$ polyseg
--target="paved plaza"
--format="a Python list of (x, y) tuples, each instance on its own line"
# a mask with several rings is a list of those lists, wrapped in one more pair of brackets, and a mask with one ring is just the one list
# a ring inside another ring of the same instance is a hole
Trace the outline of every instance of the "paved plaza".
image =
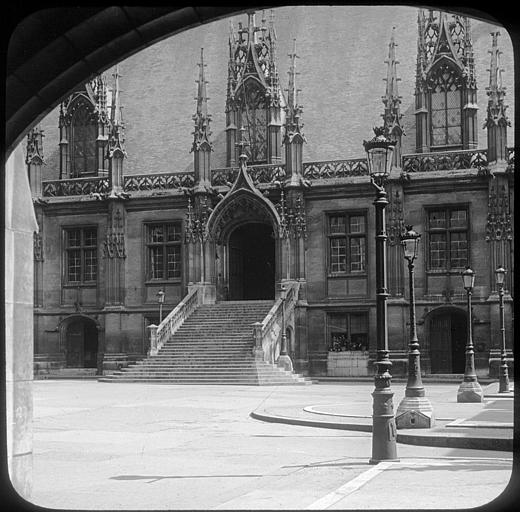
[[(431, 508), (452, 509), (474, 507), (491, 502), (505, 490), (512, 475), (513, 452), (397, 444), (399, 462), (370, 465), (371, 432), (260, 421), (251, 417), (253, 411), (344, 410), (351, 408), (353, 417), (370, 414), (373, 384), (368, 382), (269, 387), (229, 386), (193, 386), (99, 382), (94, 380), (34, 381), (34, 462), (32, 503), (53, 509), (200, 509), (412, 509)], [(489, 415), (496, 409), (495, 422), (512, 423), (512, 408), (503, 407), (498, 400), (488, 399), (482, 404), (456, 404), (457, 384), (431, 384), (426, 387), (434, 408), (442, 402), (445, 411), (460, 419), (471, 417), (476, 410)], [(393, 385), (395, 408), (404, 394), (404, 383)]]

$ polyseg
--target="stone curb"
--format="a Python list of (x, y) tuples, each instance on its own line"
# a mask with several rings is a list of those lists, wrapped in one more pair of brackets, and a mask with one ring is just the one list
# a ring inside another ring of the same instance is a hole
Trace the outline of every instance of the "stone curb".
[[(497, 438), (474, 435), (470, 436), (463, 434), (449, 433), (451, 434), (427, 433), (429, 432), (420, 433), (409, 430), (402, 430), (397, 432), (397, 442), (407, 444), (425, 446), (453, 448), (460, 448), (501, 451), (513, 451), (513, 438)], [(329, 421), (322, 421), (282, 416), (254, 411), (250, 413), (250, 417), (262, 421), (312, 427), (336, 429), (353, 431), (372, 432), (372, 425), (364, 423), (349, 423)]]

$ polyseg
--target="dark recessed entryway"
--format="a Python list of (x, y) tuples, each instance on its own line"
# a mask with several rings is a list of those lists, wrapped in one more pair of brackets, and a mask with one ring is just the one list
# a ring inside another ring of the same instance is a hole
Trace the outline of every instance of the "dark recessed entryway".
[(446, 311), (446, 310), (431, 317), (429, 322), (431, 369), (431, 373), (464, 373), (465, 369), (465, 350), (467, 331), (467, 317), (465, 313), (461, 311)]
[(235, 229), (230, 236), (229, 243), (229, 300), (251, 300), (274, 299), (275, 291), (275, 242), (272, 227), (266, 224), (254, 223), (249, 223)]
[(80, 318), (71, 322), (68, 326), (66, 332), (66, 365), (70, 368), (97, 368), (98, 344), (98, 331), (95, 322), (84, 318)]

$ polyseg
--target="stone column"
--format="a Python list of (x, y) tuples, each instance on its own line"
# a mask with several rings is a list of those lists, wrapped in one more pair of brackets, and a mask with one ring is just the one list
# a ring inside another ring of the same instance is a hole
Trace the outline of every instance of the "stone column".
[(7, 450), (9, 476), (15, 490), (26, 500), (30, 500), (32, 489), (33, 444), (32, 439), (33, 401), (33, 260), (33, 234), (38, 228), (34, 213), (22, 148), (20, 144), (7, 159), (5, 170), (5, 320), (6, 390)]

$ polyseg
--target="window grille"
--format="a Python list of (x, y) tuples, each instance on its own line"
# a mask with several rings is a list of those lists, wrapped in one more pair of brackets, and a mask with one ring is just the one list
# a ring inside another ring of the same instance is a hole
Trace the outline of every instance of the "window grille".
[(147, 226), (147, 247), (148, 259), (147, 280), (176, 280), (181, 278), (181, 227), (180, 223), (161, 223), (159, 224), (152, 224)]
[(364, 272), (366, 267), (366, 219), (364, 215), (343, 213), (331, 215), (328, 218), (329, 275), (337, 275)]
[(97, 227), (89, 227), (87, 228), (67, 228), (65, 231), (65, 251), (66, 271), (65, 276), (67, 284), (84, 284), (95, 283), (97, 278)]
[(450, 208), (430, 210), (428, 214), (428, 268), (431, 270), (459, 270), (463, 269), (468, 265), (469, 257), (468, 228), (468, 213), (467, 209), (458, 207), (448, 207)]

